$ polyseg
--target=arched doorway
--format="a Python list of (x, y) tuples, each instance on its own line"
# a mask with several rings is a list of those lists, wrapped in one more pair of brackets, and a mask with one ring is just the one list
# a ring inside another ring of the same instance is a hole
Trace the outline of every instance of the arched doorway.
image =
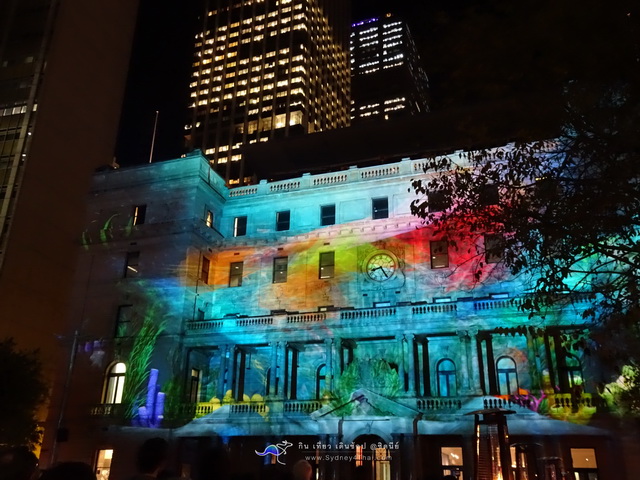
[(358, 436), (353, 442), (356, 446), (354, 457), (351, 467), (351, 474), (350, 478), (353, 480), (391, 480), (391, 453), (384, 439), (376, 435), (367, 434)]

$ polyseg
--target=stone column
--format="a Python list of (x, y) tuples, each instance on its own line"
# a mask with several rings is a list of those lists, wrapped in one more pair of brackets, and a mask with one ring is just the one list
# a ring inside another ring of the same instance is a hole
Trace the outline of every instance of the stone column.
[(498, 395), (499, 393), (497, 382), (496, 373), (496, 367), (493, 349), (492, 340), (492, 334), (487, 331), (485, 339), (486, 343), (487, 361), (487, 368), (489, 388), (489, 395)]
[(269, 391), (265, 393), (270, 397), (275, 397), (276, 393), (277, 365), (278, 365), (277, 359), (279, 342), (274, 341), (270, 342), (271, 350), (270, 375), (269, 373)]
[(333, 339), (325, 339), (325, 360), (326, 368), (325, 381), (326, 389), (332, 392), (333, 390), (334, 377), (333, 364)]
[(428, 397), (431, 396), (431, 374), (430, 370), (429, 347), (429, 340), (425, 337), (422, 343), (423, 351), (422, 355), (423, 371), (423, 380), (424, 386), (423, 391), (423, 395)]
[(229, 345), (224, 344), (220, 348), (221, 356), (220, 361), (220, 365), (219, 378), (217, 388), (216, 396), (222, 401), (227, 390), (228, 374), (227, 375), (228, 363)]
[(417, 348), (416, 339), (414, 334), (409, 334), (408, 350), (409, 350), (408, 354), (409, 358), (408, 357), (409, 385), (409, 389), (408, 393), (412, 396), (416, 396), (416, 393), (419, 387), (418, 373), (417, 373), (419, 369), (416, 365), (417, 355)]
[(474, 357), (473, 345), (477, 343), (478, 329), (477, 327), (473, 327), (467, 330), (467, 340), (465, 346), (465, 353), (467, 360), (467, 373), (469, 381), (469, 394), (480, 395), (483, 393), (481, 386), (480, 376), (484, 377), (481, 366), (481, 359), (477, 356), (482, 351), (475, 351), (476, 355)]
[(399, 374), (403, 393), (407, 392), (406, 371), (406, 365), (404, 349), (404, 339), (405, 341), (404, 335), (397, 335), (396, 340), (398, 345), (399, 355)]

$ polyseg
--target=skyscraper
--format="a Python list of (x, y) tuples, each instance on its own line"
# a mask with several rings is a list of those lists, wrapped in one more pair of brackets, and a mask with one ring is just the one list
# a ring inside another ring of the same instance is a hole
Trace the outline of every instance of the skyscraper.
[(393, 116), (418, 114), (428, 112), (428, 78), (421, 64), (414, 41), (406, 22), (390, 14), (383, 17), (367, 19), (353, 24), (350, 42), (351, 55), (352, 97), (351, 119), (355, 121), (365, 119), (387, 119)]
[(348, 59), (348, 21), (349, 1), (338, 0), (209, 0), (201, 32), (196, 35), (195, 54), (191, 87), (191, 123), (185, 126), (192, 147), (201, 149), (229, 185), (246, 183), (248, 175), (241, 150), (242, 146), (275, 138), (308, 133), (343, 127), (349, 125), (350, 89)]
[[(61, 353), (68, 354), (72, 339), (55, 339), (67, 328), (69, 299), (78, 243), (82, 228), (84, 202), (91, 174), (96, 167), (110, 163), (112, 159), (137, 11), (137, 1), (87, 2), (83, 0), (2, 0), (0, 8), (0, 337), (13, 336), (22, 349), (39, 347), (48, 380), (55, 386), (52, 372)], [(44, 445), (42, 455), (47, 455), (48, 445)], [(55, 409), (58, 398), (53, 398), (51, 404)]]

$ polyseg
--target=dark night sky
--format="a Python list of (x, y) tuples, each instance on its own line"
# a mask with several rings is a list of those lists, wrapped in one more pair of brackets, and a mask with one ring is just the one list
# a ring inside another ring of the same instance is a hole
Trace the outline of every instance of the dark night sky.
[[(406, 18), (416, 40), (430, 83), (432, 112), (471, 107), (499, 101), (514, 101), (533, 94), (543, 95), (553, 101), (568, 81), (578, 77), (595, 78), (603, 72), (616, 71), (623, 60), (618, 45), (624, 48), (637, 42), (631, 33), (639, 31), (638, 0), (618, 0), (614, 5), (597, 0), (485, 0), (481, 3), (465, 0), (353, 0), (352, 19), (356, 21), (389, 12)], [(175, 158), (183, 153), (183, 127), (186, 122), (193, 35), (196, 31), (200, 0), (172, 0), (165, 2), (142, 0), (116, 155), (119, 165), (126, 166), (148, 161), (155, 111), (160, 110), (155, 160)]]

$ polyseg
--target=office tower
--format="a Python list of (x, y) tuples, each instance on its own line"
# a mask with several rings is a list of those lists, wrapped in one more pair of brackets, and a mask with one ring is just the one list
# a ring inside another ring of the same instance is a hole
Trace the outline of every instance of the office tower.
[[(40, 348), (46, 374), (52, 373), (57, 358), (62, 354), (67, 358), (72, 339), (58, 337), (66, 328), (69, 300), (83, 218), (84, 203), (93, 169), (112, 161), (138, 2), (129, 0), (116, 0), (109, 2), (88, 2), (84, 0), (3, 0), (0, 4), (0, 337), (13, 336), (21, 348)], [(54, 384), (52, 376), (46, 378)]]
[(348, 19), (349, 2), (341, 0), (248, 0), (237, 2), (226, 0), (210, 0), (205, 14), (202, 31), (196, 35), (195, 54), (191, 87), (191, 123), (185, 126), (191, 146), (202, 150), (229, 185), (248, 183), (250, 174), (243, 161), (242, 146), (281, 137), (310, 133), (347, 126), (349, 118)]
[(387, 13), (384, 17), (365, 20), (353, 24), (350, 41), (351, 57), (352, 97), (351, 118), (353, 122), (364, 119), (388, 119), (395, 116), (412, 115), (428, 112), (428, 78), (423, 68), (406, 21)]

